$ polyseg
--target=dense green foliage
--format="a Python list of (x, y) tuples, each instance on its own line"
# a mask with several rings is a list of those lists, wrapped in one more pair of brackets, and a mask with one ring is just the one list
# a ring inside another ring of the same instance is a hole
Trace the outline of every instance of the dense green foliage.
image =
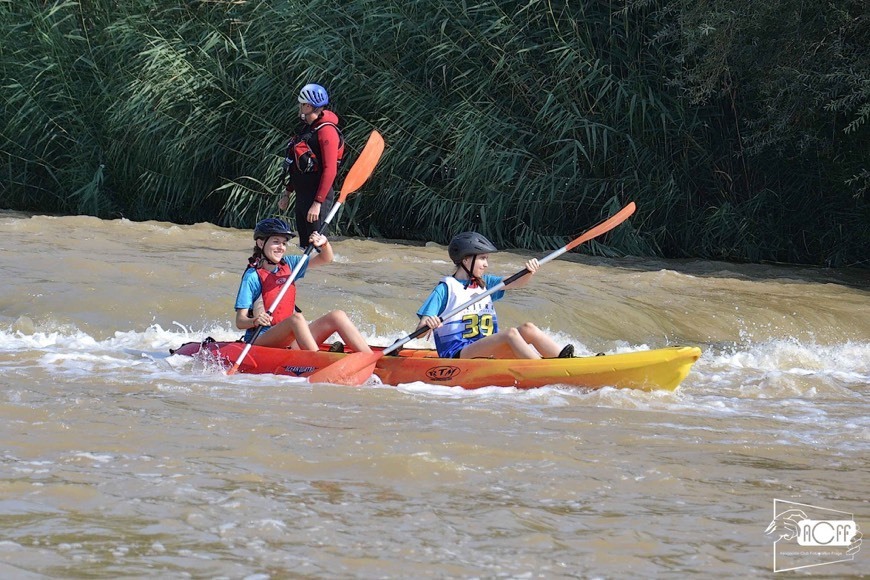
[(633, 199), (640, 209), (629, 225), (584, 252), (866, 266), (870, 248), (868, 117), (870, 113), (870, 24), (865, 4), (858, 0), (809, 3), (798, 0), (633, 0), (609, 2), (389, 0), (255, 2), (110, 0), (55, 1), (0, 0), (0, 207), (33, 211), (251, 226), (257, 218), (277, 213), (275, 192), (285, 140), (296, 123), (296, 91), (307, 81), (328, 86), (351, 149), (361, 147), (373, 127), (384, 135), (388, 149), (370, 184), (349, 200), (336, 227), (345, 234), (446, 242), (457, 230), (478, 229), (502, 246), (550, 250)]

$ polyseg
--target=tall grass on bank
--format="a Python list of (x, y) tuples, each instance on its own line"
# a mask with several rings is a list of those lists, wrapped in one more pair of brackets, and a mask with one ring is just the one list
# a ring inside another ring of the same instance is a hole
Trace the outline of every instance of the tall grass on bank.
[(373, 127), (384, 133), (388, 149), (369, 185), (349, 200), (333, 230), (345, 234), (446, 242), (456, 231), (480, 230), (500, 246), (550, 250), (633, 199), (640, 209), (629, 226), (583, 251), (614, 255), (629, 254), (846, 265), (866, 261), (870, 239), (867, 190), (867, 51), (867, 17), (856, 0), (838, 0), (812, 9), (795, 0), (737, 1), (729, 11), (687, 0), (630, 0), (618, 3), (525, 1), (519, 2), (425, 0), (240, 2), (60, 1), (0, 1), (0, 206), (35, 211), (251, 226), (258, 218), (278, 213), (275, 197), (284, 143), (297, 123), (296, 92), (307, 81), (327, 85), (350, 147), (348, 166)]

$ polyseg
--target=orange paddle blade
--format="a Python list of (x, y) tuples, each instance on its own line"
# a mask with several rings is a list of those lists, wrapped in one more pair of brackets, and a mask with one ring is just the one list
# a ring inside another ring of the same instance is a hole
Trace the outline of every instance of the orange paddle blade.
[(376, 363), (383, 356), (383, 350), (370, 353), (353, 353), (332, 364), (317, 371), (308, 377), (309, 383), (325, 383), (341, 385), (356, 386), (363, 384), (373, 373)]
[(344, 203), (347, 196), (360, 188), (371, 175), (379, 161), (385, 146), (383, 138), (378, 131), (372, 131), (365, 146), (344, 180), (339, 197), (339, 203)]
[(632, 201), (614, 215), (589, 230), (565, 246), (565, 250), (569, 251), (575, 247), (600, 235), (612, 229), (623, 222), (635, 212), (636, 208), (636, 204)]

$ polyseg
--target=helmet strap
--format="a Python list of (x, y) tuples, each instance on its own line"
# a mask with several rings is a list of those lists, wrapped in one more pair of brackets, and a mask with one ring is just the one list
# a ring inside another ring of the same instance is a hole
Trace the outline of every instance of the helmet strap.
[(472, 284), (469, 284), (473, 287), (476, 285), (485, 288), (485, 283), (484, 285), (483, 280), (475, 276), (472, 272), (473, 272), (477, 257), (477, 255), (473, 255), (471, 260), (470, 269), (465, 266), (464, 260), (460, 261), (460, 265), (467, 275)]
[(260, 239), (256, 240), (256, 245), (254, 253), (249, 260), (249, 266), (255, 268), (260, 267), (264, 261), (273, 266), (277, 266), (280, 264), (270, 260), (265, 254), (264, 250), (268, 238), (264, 239), (261, 238), (263, 242), (262, 246), (259, 243)]

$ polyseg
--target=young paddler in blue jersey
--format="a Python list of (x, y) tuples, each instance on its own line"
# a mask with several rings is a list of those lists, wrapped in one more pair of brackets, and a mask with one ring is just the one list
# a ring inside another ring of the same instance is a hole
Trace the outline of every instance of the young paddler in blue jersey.
[[(320, 343), (336, 332), (353, 351), (372, 353), (365, 340), (343, 311), (335, 310), (315, 320), (309, 325), (301, 313), (296, 311), (296, 294), (295, 279), (270, 316), (263, 308), (254, 308), (261, 298), (266, 307), (271, 306), (303, 255), (285, 256), (286, 248), (294, 234), (282, 219), (268, 218), (259, 222), (254, 231), (255, 247), (247, 268), (242, 277), (235, 303), (236, 315), (235, 321), (238, 328), (246, 331), (245, 341), (249, 342), (257, 326), (266, 328), (256, 338), (255, 345), (260, 346), (284, 348), (294, 344), (302, 350), (318, 350)], [(334, 257), (333, 250), (327, 238), (316, 231), (309, 236), (309, 242), (319, 250), (301, 269), (296, 279), (302, 278), (309, 266), (313, 268), (330, 263)]]
[(528, 322), (519, 326), (500, 331), (493, 303), (503, 297), (506, 291), (524, 287), (540, 267), (536, 259), (531, 259), (525, 265), (530, 273), (469, 307), (447, 320), (441, 322), (440, 315), (455, 308), (502, 281), (503, 277), (486, 274), (489, 255), (499, 250), (479, 232), (463, 232), (454, 237), (448, 247), (449, 257), (456, 266), (455, 274), (442, 279), (418, 311), (420, 322), (418, 328), (426, 326), (432, 330), (439, 356), (445, 358), (482, 358), (486, 357), (535, 359), (573, 356), (573, 345), (568, 345), (561, 349), (553, 340), (533, 324)]

